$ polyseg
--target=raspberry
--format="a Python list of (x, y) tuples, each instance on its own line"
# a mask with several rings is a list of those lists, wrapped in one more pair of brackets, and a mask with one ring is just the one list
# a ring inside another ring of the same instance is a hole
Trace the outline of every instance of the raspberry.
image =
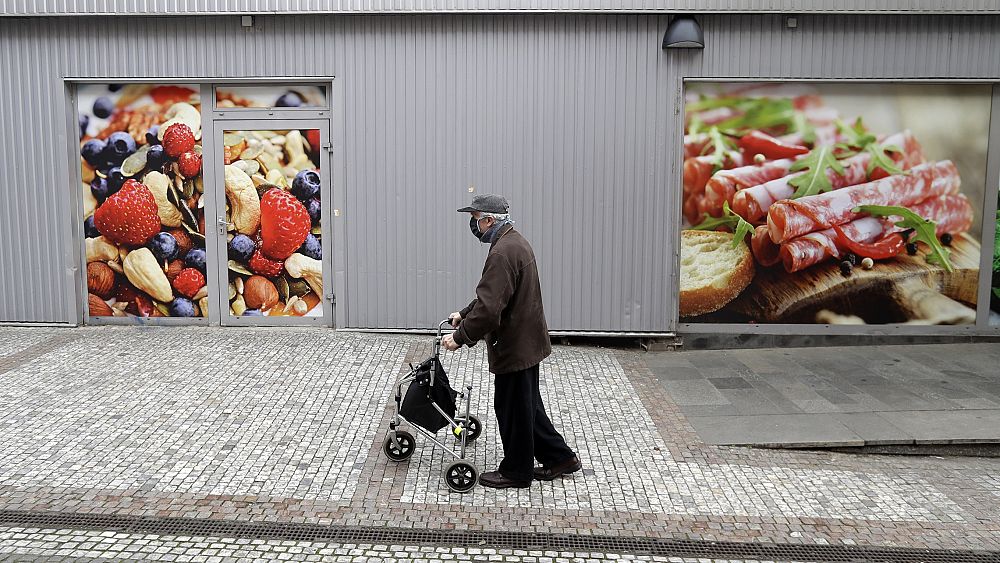
[(261, 227), (260, 232), (262, 241), (261, 249), (268, 257), (279, 260), (284, 260), (298, 249), (304, 242), (311, 229), (311, 219), (305, 206), (289, 193), (277, 188), (273, 188), (265, 192), (261, 200)]
[(189, 127), (183, 123), (175, 123), (167, 128), (163, 135), (162, 145), (167, 155), (172, 158), (177, 158), (183, 154), (190, 151), (194, 148), (195, 142), (193, 133)]
[(249, 268), (255, 273), (268, 277), (276, 277), (280, 275), (284, 267), (284, 261), (274, 260), (264, 255), (261, 250), (256, 250), (250, 259), (248, 263)]
[(99, 232), (114, 243), (137, 247), (145, 244), (160, 231), (160, 223), (155, 198), (146, 186), (133, 179), (128, 179), (120, 190), (110, 196), (94, 213), (94, 225)]
[(202, 164), (202, 156), (192, 151), (182, 153), (178, 159), (178, 167), (181, 174), (186, 178), (194, 178), (200, 173)]
[(185, 268), (173, 279), (173, 287), (181, 294), (189, 298), (193, 298), (201, 288), (205, 286), (206, 282), (204, 275), (198, 270), (194, 268)]

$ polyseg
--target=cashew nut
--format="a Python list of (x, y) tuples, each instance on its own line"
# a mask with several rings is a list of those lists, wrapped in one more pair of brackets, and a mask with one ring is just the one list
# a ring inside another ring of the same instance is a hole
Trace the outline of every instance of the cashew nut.
[(168, 302), (172, 300), (173, 296), (170, 283), (151, 251), (147, 248), (143, 247), (129, 253), (123, 263), (124, 271), (128, 280), (139, 289), (145, 292), (159, 302)]
[(83, 199), (84, 213), (85, 218), (93, 215), (97, 207), (97, 203), (98, 203), (91, 190), (89, 184), (83, 184), (82, 195)]
[(286, 161), (288, 166), (297, 170), (316, 168), (309, 158), (305, 150), (302, 135), (298, 130), (292, 130), (286, 135), (285, 150), (287, 157)]
[(176, 123), (183, 123), (189, 127), (193, 134), (197, 135), (201, 128), (201, 113), (193, 106), (184, 102), (178, 102), (171, 106), (165, 114), (166, 121), (160, 125), (158, 136), (161, 141), (165, 132), (170, 126)]
[(161, 224), (170, 227), (179, 227), (182, 223), (182, 215), (175, 205), (171, 204), (167, 197), (167, 192), (170, 182), (169, 177), (157, 171), (152, 171), (143, 176), (143, 182), (152, 194), (157, 204), (157, 211)]
[(230, 204), (230, 218), (239, 233), (251, 235), (257, 230), (260, 222), (260, 200), (256, 189), (250, 177), (242, 170), (232, 165), (225, 165), (225, 186), (226, 194)]
[(285, 260), (285, 267), (289, 275), (295, 278), (304, 278), (316, 295), (321, 297), (323, 293), (322, 262), (299, 253), (294, 253)]
[(90, 238), (86, 239), (86, 254), (88, 263), (98, 261), (104, 262), (117, 260), (119, 256), (119, 250), (114, 244), (109, 242), (104, 236), (94, 238)]

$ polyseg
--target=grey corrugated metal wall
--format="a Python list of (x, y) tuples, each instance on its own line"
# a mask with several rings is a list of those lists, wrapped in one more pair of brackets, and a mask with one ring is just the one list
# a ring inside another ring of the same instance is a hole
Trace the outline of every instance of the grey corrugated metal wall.
[(671, 270), (679, 175), (680, 108), (676, 98), (683, 77), (842, 78), (997, 78), (1000, 74), (1000, 17), (811, 16), (802, 19), (797, 30), (785, 30), (781, 16), (704, 16), (705, 51), (663, 52), (659, 47), (667, 16), (439, 16), (260, 16), (253, 31), (241, 28), (237, 17), (0, 19), (0, 70), (7, 79), (1, 84), (0, 167), (8, 181), (0, 228), (0, 320), (75, 322), (77, 308), (71, 258), (76, 211), (65, 207), (67, 183), (63, 76), (159, 77), (337, 76), (345, 125), (338, 162), (345, 169), (345, 205), (347, 289), (339, 288), (338, 307), (346, 307), (346, 327), (423, 328), (469, 299), (484, 253), (454, 209), (469, 197), (466, 186), (509, 194), (520, 226), (533, 241), (540, 260), (550, 327), (556, 330), (671, 331), (675, 321)]
[(864, 12), (869, 13), (903, 13), (926, 12), (955, 13), (997, 13), (1000, 9), (995, 0), (690, 0), (380, 0), (30, 0), (0, 0), (0, 14), (25, 15), (96, 14), (161, 14), (184, 15), (219, 13), (270, 13), (274, 14), (316, 12), (337, 13), (418, 13), (547, 11), (614, 12), (663, 12), (667, 11), (717, 13), (721, 12), (834, 13)]

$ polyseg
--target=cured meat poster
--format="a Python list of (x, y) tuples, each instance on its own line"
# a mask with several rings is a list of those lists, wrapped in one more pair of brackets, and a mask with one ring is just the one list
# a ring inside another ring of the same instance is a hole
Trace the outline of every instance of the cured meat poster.
[(976, 316), (990, 102), (990, 86), (960, 85), (809, 83), (688, 83), (686, 89), (679, 305), (681, 322), (808, 324), (974, 324)]

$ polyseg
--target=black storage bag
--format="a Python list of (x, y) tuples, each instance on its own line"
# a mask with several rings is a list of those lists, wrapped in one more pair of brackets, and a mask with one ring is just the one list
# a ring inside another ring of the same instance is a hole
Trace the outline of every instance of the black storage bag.
[[(458, 392), (451, 388), (450, 383), (443, 367), (437, 357), (431, 357), (424, 361), (416, 368), (417, 372), (415, 379), (409, 384), (400, 409), (400, 413), (407, 421), (420, 426), (431, 432), (435, 432), (448, 425), (449, 421), (440, 414), (431, 403), (432, 399), (449, 417), (454, 418), (456, 410), (455, 400)], [(434, 372), (434, 385), (430, 387), (430, 376), (432, 368)]]

